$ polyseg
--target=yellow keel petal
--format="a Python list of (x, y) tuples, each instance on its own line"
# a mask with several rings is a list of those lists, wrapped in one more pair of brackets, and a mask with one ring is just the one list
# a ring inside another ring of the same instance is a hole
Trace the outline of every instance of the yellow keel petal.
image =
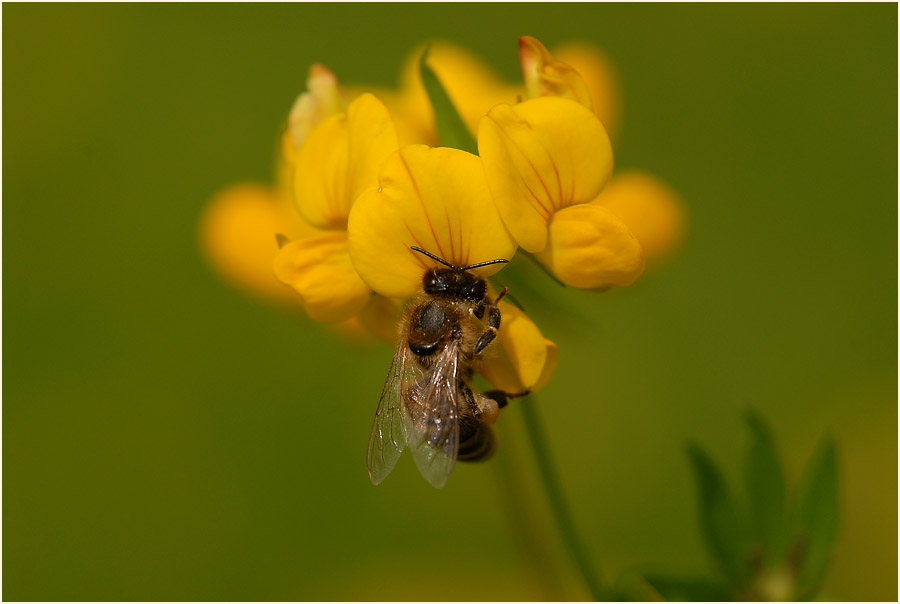
[(606, 208), (591, 204), (581, 204), (561, 209), (555, 213), (550, 223), (548, 246), (534, 257), (550, 269), (564, 283), (578, 288), (593, 289), (629, 285), (639, 277), (644, 267), (644, 259), (641, 246), (622, 221)]

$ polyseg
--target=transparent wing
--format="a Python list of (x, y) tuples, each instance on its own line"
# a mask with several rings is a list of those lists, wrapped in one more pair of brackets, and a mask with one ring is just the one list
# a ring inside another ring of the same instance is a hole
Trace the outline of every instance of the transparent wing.
[(401, 339), (395, 352), (379, 402), (369, 439), (367, 455), (367, 468), (371, 480), (376, 486), (391, 472), (407, 443), (408, 437), (408, 421), (405, 401), (409, 398), (409, 394), (417, 382), (422, 378), (423, 372), (410, 357), (411, 353), (405, 339)]
[(458, 375), (459, 371), (459, 342), (452, 338), (440, 354), (435, 363), (415, 384), (407, 400), (407, 411), (410, 423), (409, 427), (408, 442), (417, 466), (424, 477), (436, 488), (444, 486), (456, 463), (459, 443)]

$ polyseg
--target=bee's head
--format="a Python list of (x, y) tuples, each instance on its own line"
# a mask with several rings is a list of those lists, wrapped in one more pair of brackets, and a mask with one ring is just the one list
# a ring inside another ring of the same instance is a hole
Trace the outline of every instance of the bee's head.
[(454, 296), (463, 298), (475, 304), (484, 299), (486, 292), (486, 280), (464, 270), (445, 268), (432, 268), (427, 271), (423, 278), (423, 287), (425, 292), (429, 294)]
[(431, 294), (457, 296), (476, 304), (483, 300), (486, 294), (487, 285), (485, 280), (468, 271), (472, 269), (492, 264), (509, 262), (503, 258), (461, 267), (455, 266), (436, 256), (417, 247), (411, 247), (415, 251), (421, 253), (443, 264), (449, 268), (434, 268), (427, 270), (423, 278), (423, 287), (425, 292)]

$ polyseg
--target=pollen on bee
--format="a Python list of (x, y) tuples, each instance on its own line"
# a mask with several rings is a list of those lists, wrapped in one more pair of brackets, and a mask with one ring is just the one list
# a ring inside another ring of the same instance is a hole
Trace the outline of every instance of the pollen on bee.
[(495, 423), (499, 415), (499, 404), (494, 400), (483, 395), (479, 401), (482, 415), (481, 417), (484, 422), (490, 425)]

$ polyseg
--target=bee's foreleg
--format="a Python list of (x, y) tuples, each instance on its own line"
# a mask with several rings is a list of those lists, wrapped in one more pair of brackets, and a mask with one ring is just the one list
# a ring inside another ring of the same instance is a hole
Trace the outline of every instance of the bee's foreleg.
[(509, 291), (507, 287), (503, 288), (495, 300), (492, 303), (488, 297), (484, 299), (473, 312), (478, 319), (482, 318), (486, 311), (488, 316), (487, 324), (487, 328), (482, 334), (476, 343), (474, 349), (474, 355), (478, 357), (488, 345), (496, 338), (501, 322), (501, 315), (498, 304)]
[(488, 315), (488, 324), (486, 329), (479, 338), (474, 347), (474, 353), (476, 357), (496, 338), (501, 321), (501, 316), (499, 308), (493, 305), (486, 307)]

